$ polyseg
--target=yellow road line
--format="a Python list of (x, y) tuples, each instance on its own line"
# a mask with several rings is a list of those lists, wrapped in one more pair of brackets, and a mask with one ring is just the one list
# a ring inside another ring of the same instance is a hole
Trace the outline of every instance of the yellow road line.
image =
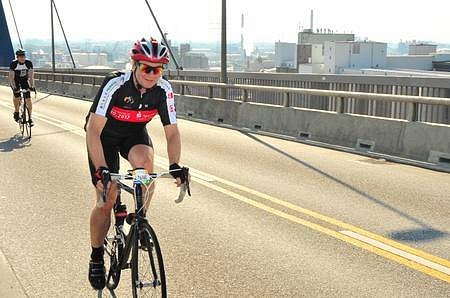
[[(224, 179), (198, 170), (195, 170), (203, 176), (204, 176), (223, 184), (248, 193), (276, 204), (287, 208), (307, 215), (320, 220), (344, 229), (349, 230), (384, 243), (394, 247), (416, 255), (442, 265), (450, 268), (450, 261), (445, 259), (408, 246), (374, 233), (330, 217), (316, 212), (285, 201), (260, 192)], [(164, 158), (155, 156), (155, 158), (163, 162), (169, 162)]]
[(210, 188), (243, 202), (265, 211), (309, 228), (332, 237), (348, 243), (383, 257), (404, 265), (413, 269), (419, 271), (436, 278), (444, 281), (450, 284), (450, 276), (444, 273), (395, 254), (346, 235), (322, 226), (318, 224), (308, 221), (286, 213), (273, 208), (228, 190), (216, 185), (200, 179), (191, 178), (196, 182)]

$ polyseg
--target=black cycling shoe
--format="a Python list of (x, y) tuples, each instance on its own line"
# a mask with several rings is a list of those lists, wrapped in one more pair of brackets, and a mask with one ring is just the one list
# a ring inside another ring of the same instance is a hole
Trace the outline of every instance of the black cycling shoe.
[(19, 112), (15, 112), (13, 113), (14, 121), (18, 122), (20, 118), (19, 116)]
[(99, 261), (92, 261), (92, 259), (89, 263), (89, 269), (88, 278), (91, 285), (95, 290), (101, 290), (105, 287), (106, 281), (106, 276), (105, 278), (106, 271), (103, 260)]
[(34, 123), (32, 119), (30, 118), (28, 121), (28, 122), (30, 125), (30, 127), (33, 127), (34, 125)]

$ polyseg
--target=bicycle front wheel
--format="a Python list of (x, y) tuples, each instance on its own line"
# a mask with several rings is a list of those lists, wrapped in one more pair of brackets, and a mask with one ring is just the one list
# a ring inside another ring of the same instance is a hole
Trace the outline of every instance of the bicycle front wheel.
[(25, 128), (26, 120), (24, 120), (26, 117), (25, 112), (25, 108), (24, 104), (21, 103), (19, 111), (19, 122), (18, 120), (19, 128), (20, 132), (22, 137), (23, 137), (25, 132)]
[(131, 271), (133, 297), (167, 297), (165, 272), (161, 250), (155, 233), (151, 226), (145, 221), (140, 224), (140, 227), (135, 227), (139, 232), (135, 234), (134, 244), (132, 252)]
[[(24, 124), (23, 124), (25, 128), (26, 135), (28, 139), (31, 139), (31, 125), (29, 121), (30, 121), (31, 117), (29, 108), (26, 105), (25, 107), (26, 117), (24, 117)], [(25, 113), (24, 114), (25, 116)]]

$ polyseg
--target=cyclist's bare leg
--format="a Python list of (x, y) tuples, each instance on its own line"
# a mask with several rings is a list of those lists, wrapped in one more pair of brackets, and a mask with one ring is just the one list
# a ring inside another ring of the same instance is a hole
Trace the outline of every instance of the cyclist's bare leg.
[(92, 247), (99, 247), (103, 245), (103, 241), (107, 234), (110, 225), (111, 217), (111, 211), (113, 207), (117, 197), (117, 188), (116, 183), (112, 183), (105, 203), (101, 204), (97, 203), (102, 201), (100, 191), (96, 189), (96, 203), (91, 213), (90, 220), (90, 227), (91, 243)]
[(30, 118), (32, 114), (32, 102), (31, 98), (28, 98), (24, 101), (26, 101), (26, 104), (28, 108), (30, 113)]
[(20, 103), (21, 99), (21, 97), (14, 97), (14, 94), (13, 96), (13, 100), (14, 110), (15, 112), (19, 112)]
[[(151, 146), (140, 144), (133, 146), (130, 150), (128, 154), (128, 160), (133, 168), (142, 168), (146, 169), (150, 173), (154, 172), (153, 171), (154, 150)], [(152, 183), (148, 190), (149, 192), (148, 199), (145, 203), (144, 209), (147, 211), (155, 188), (155, 183)]]

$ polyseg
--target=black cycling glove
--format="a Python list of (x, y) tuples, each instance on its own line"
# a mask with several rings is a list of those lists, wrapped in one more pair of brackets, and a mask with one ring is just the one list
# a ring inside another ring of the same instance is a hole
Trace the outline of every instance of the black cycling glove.
[[(176, 180), (176, 178), (180, 178), (182, 185), (186, 180), (186, 178), (183, 170), (180, 166), (180, 165), (176, 163), (172, 163), (169, 168), (171, 176), (172, 175)], [(175, 170), (177, 171), (174, 171)]]

